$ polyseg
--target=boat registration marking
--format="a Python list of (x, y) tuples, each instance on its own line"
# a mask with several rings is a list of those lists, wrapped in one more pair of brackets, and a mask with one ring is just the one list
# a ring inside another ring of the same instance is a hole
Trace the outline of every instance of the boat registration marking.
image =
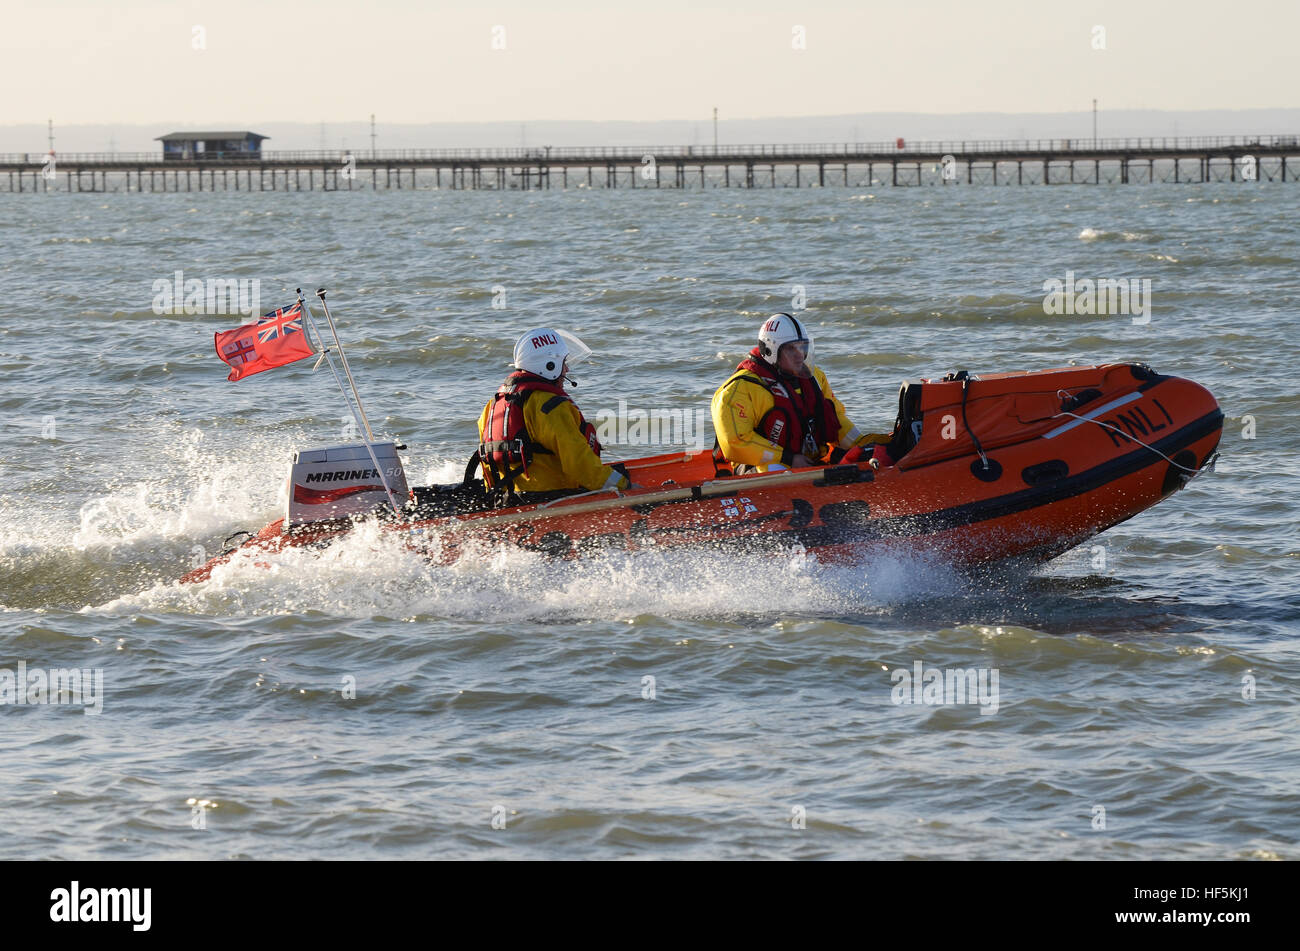
[(750, 498), (746, 497), (737, 498), (724, 498), (720, 500), (723, 510), (724, 515), (730, 517), (738, 517), (743, 513), (747, 515), (758, 511), (757, 507), (752, 504)]

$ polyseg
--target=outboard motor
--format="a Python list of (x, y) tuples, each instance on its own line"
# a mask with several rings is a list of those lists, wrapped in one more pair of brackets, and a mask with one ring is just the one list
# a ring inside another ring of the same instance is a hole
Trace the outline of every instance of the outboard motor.
[[(389, 503), (383, 483), (364, 443), (295, 452), (290, 472), (285, 528), (319, 521), (340, 518), (373, 510), (377, 505)], [(405, 504), (409, 494), (405, 473), (393, 442), (375, 442), (370, 445), (398, 505)]]

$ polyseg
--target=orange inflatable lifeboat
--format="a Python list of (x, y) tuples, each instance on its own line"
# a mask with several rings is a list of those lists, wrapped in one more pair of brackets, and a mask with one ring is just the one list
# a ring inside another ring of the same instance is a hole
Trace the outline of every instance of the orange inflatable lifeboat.
[(737, 477), (720, 471), (710, 451), (665, 454), (625, 461), (636, 490), (587, 492), (499, 509), (477, 479), (457, 486), (417, 487), (400, 514), (389, 509), (344, 517), (285, 517), (181, 579), (200, 581), (241, 547), (273, 551), (288, 546), (319, 545), (352, 530), (357, 518), (377, 518), (411, 546), (442, 562), (454, 561), (468, 544), (509, 545), (567, 559), (598, 552), (684, 546), (803, 549), (831, 558), (860, 555), (875, 548), (926, 551), (963, 566), (1008, 559), (1047, 560), (1158, 503), (1213, 462), (1224, 417), (1213, 395), (1195, 382), (1159, 374), (1142, 364), (1114, 364), (975, 377), (962, 372), (936, 380), (905, 381), (900, 390), (898, 415), (888, 453), (896, 463), (879, 468), (867, 461)]

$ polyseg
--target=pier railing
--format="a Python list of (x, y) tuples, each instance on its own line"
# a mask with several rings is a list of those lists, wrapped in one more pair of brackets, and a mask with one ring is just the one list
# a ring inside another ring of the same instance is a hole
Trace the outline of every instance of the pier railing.
[[(912, 154), (1002, 154), (1162, 151), (1194, 152), (1230, 148), (1286, 148), (1300, 145), (1300, 134), (1230, 136), (1016, 139), (978, 140), (911, 140), (878, 142), (710, 145), (670, 145), (488, 148), (478, 149), (389, 149), (265, 150), (258, 156), (226, 154), (216, 161), (241, 163), (338, 162), (351, 156), (358, 161), (514, 162), (535, 164), (550, 161), (639, 161), (648, 154), (656, 159), (691, 159), (704, 161), (805, 156), (826, 157), (897, 157)], [(56, 162), (83, 164), (151, 164), (163, 161), (204, 161), (203, 157), (165, 159), (161, 152), (55, 152)], [(49, 154), (39, 153), (0, 153), (0, 165), (44, 165)]]

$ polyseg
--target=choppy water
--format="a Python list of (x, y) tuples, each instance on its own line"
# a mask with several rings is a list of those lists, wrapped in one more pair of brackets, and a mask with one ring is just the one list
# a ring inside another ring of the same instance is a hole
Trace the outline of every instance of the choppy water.
[[(102, 715), (68, 705), (0, 706), (2, 857), (603, 857), (1294, 858), (1300, 850), (1298, 503), (1300, 188), (1265, 184), (1193, 186), (650, 192), (0, 195), (0, 606), (0, 668), (103, 668)], [(577, 331), (598, 353), (575, 392), (584, 409), (699, 409), (750, 344), (759, 321), (803, 286), (820, 362), (859, 425), (888, 426), (902, 377), (1137, 359), (1210, 386), (1229, 417), (1218, 472), (1030, 577), (963, 580), (937, 562), (821, 566), (795, 551), (772, 557), (634, 555), (572, 566), (495, 553), (438, 568), (368, 532), (328, 549), (233, 563), (205, 584), (181, 589), (173, 580), (235, 532), (275, 518), (290, 450), (340, 441), (342, 408), (325, 373), (301, 364), (229, 384), (210, 336), (241, 321), (228, 316), (155, 316), (152, 285), (181, 269), (188, 278), (260, 278), (263, 310), (292, 301), (286, 288), (328, 286), (373, 422), (407, 441), (412, 481), (454, 480), (475, 441), (474, 418), (504, 373), (514, 336), (534, 323)], [(1074, 275), (1152, 280), (1153, 318), (1044, 315), (1042, 283)], [(893, 704), (891, 669), (996, 668), (998, 708)]]

